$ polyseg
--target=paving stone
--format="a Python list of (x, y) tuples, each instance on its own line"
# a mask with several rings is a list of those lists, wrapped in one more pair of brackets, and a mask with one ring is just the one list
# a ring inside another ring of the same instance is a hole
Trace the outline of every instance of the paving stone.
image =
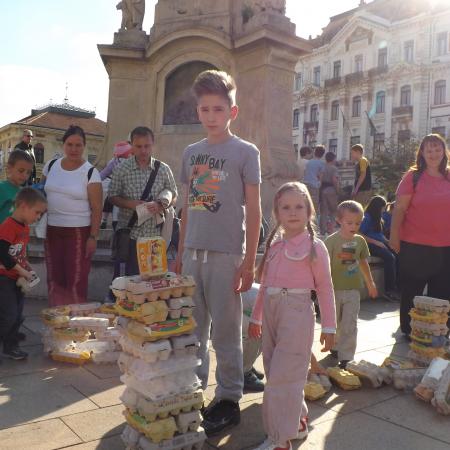
[(25, 317), (34, 316), (40, 316), (41, 310), (48, 307), (48, 301), (45, 299), (39, 299), (27, 297), (25, 300), (24, 309), (24, 315)]
[(125, 420), (123, 415), (124, 405), (118, 405), (82, 413), (63, 417), (60, 419), (84, 441), (87, 442), (119, 434), (123, 431)]
[[(20, 449), (41, 450), (48, 450), (57, 449), (76, 444), (81, 442), (78, 436), (72, 431), (59, 419), (54, 419), (10, 428), (4, 430), (0, 430), (0, 448), (3, 450), (16, 450)], [(2, 423), (3, 421), (3, 412), (2, 414)]]
[(121, 373), (117, 364), (95, 364), (91, 362), (84, 366), (84, 368), (96, 376), (101, 379), (116, 378), (118, 379), (121, 375)]
[(364, 412), (369, 414), (429, 436), (446, 442), (450, 444), (450, 422), (448, 417), (439, 415), (431, 404), (419, 400), (410, 392), (400, 393), (395, 399), (388, 400), (364, 409)]
[(84, 450), (124, 450), (124, 444), (119, 434), (111, 437), (93, 441), (68, 447), (65, 447), (65, 449)]
[(34, 422), (87, 411), (97, 409), (96, 405), (71, 386), (67, 385), (58, 379), (58, 372), (42, 372), (5, 378), (2, 378), (0, 389), (0, 407), (2, 411), (0, 423), (1, 429), (29, 422)]
[(448, 444), (441, 442), (418, 433), (376, 418), (361, 412), (355, 412), (338, 418), (334, 421), (327, 421), (315, 426), (311, 429), (307, 440), (301, 443), (294, 441), (293, 449), (312, 449), (341, 450), (345, 449), (372, 450), (384, 449), (395, 450), (448, 450)]
[(27, 329), (31, 331), (37, 335), (40, 336), (44, 333), (45, 329), (45, 326), (40, 317), (41, 316), (27, 316), (25, 320), (24, 325)]

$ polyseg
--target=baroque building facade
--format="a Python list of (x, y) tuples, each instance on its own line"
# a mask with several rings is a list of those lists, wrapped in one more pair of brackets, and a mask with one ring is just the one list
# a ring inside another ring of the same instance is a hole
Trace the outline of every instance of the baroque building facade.
[(386, 147), (394, 148), (412, 140), (420, 140), (426, 133), (437, 132), (448, 140), (450, 136), (450, 7), (438, 6), (432, 9), (427, 0), (375, 0), (367, 4), (362, 0), (357, 8), (332, 17), (320, 36), (310, 40), (313, 47), (312, 52), (300, 58), (296, 66), (293, 106), (293, 141), (296, 152), (303, 145), (324, 144), (328, 150), (335, 152), (339, 160), (348, 159), (351, 145), (358, 143), (364, 144), (369, 157)]

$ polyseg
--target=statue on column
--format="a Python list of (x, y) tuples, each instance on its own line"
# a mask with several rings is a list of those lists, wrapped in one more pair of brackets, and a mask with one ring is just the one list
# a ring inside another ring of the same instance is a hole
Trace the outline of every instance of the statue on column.
[(267, 11), (279, 13), (284, 15), (286, 10), (286, 0), (255, 0), (255, 4), (260, 10), (261, 11)]
[(122, 10), (122, 15), (121, 30), (142, 30), (142, 26), (145, 13), (145, 0), (121, 0), (116, 6), (117, 10)]

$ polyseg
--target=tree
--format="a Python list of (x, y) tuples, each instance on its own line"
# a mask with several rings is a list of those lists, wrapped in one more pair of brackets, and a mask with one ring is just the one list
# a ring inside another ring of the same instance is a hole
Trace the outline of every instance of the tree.
[(388, 198), (394, 195), (398, 185), (402, 177), (415, 160), (415, 155), (420, 143), (417, 139), (413, 138), (403, 143), (397, 143), (392, 139), (386, 142), (383, 147), (374, 152), (374, 156), (371, 164), (375, 187), (378, 192)]

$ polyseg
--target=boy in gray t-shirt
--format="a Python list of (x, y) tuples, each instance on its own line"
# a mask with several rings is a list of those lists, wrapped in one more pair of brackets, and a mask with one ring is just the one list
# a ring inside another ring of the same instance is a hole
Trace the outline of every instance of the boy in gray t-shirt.
[(242, 305), (240, 293), (250, 289), (253, 281), (256, 252), (261, 218), (260, 195), (261, 174), (258, 149), (253, 145), (233, 135), (229, 129), (231, 121), (235, 119), (238, 111), (235, 101), (236, 88), (232, 77), (224, 72), (214, 71), (205, 71), (198, 76), (193, 87), (199, 118), (207, 133), (207, 138), (186, 148), (183, 157), (181, 180), (184, 188), (180, 238), (177, 262), (177, 270), (187, 274), (193, 275), (197, 284), (194, 315), (197, 325), (196, 332), (201, 344), (199, 353), (202, 363), (198, 371), (204, 390), (208, 382), (209, 365), (208, 342), (210, 335), (217, 358), (215, 399), (204, 412), (203, 427), (209, 436), (240, 422), (240, 415), (238, 402), (242, 396), (243, 382), (242, 351)]

